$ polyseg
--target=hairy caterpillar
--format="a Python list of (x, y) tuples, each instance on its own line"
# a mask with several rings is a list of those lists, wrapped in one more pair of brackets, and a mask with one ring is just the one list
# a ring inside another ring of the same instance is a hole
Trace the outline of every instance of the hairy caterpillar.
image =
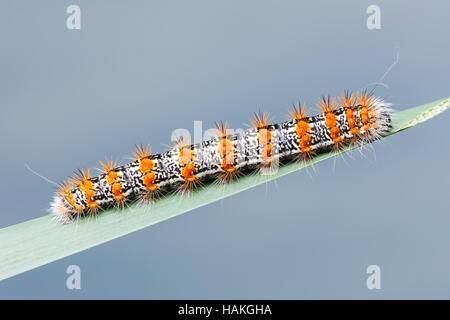
[(253, 127), (239, 134), (227, 134), (228, 125), (221, 123), (217, 125), (217, 137), (197, 144), (190, 144), (181, 138), (174, 143), (174, 148), (161, 154), (151, 154), (149, 147), (138, 146), (134, 155), (135, 161), (123, 166), (117, 166), (111, 161), (102, 162), (102, 171), (100, 175), (91, 178), (89, 170), (81, 170), (60, 187), (53, 199), (50, 210), (64, 223), (70, 222), (73, 218), (97, 213), (101, 210), (112, 207), (122, 207), (127, 203), (139, 200), (146, 202), (166, 193), (173, 192), (185, 193), (195, 189), (200, 184), (211, 182), (227, 183), (238, 177), (256, 170), (269, 169), (275, 164), (298, 160), (302, 161), (310, 159), (319, 153), (339, 149), (350, 144), (360, 144), (375, 141), (388, 133), (391, 128), (390, 105), (364, 90), (354, 94), (346, 92), (338, 98), (322, 97), (318, 105), (322, 112), (314, 116), (308, 116), (304, 108), (299, 103), (290, 110), (291, 119), (277, 124), (270, 124), (267, 113), (258, 113), (251, 122)]

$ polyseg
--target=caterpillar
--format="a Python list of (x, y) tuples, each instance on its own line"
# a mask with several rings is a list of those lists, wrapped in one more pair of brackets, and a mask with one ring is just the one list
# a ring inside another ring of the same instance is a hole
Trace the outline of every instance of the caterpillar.
[(228, 123), (216, 123), (217, 133), (214, 138), (197, 144), (191, 144), (182, 137), (175, 141), (172, 149), (160, 154), (152, 154), (149, 146), (138, 145), (134, 156), (135, 160), (128, 164), (119, 167), (111, 160), (101, 161), (101, 173), (97, 176), (91, 176), (90, 170), (82, 169), (59, 186), (50, 205), (50, 210), (62, 223), (69, 223), (75, 218), (96, 214), (107, 208), (120, 208), (134, 201), (150, 202), (162, 195), (174, 192), (186, 193), (194, 191), (200, 185), (213, 182), (228, 183), (244, 175), (260, 170), (269, 170), (276, 164), (283, 164), (293, 161), (306, 161), (323, 152), (338, 150), (349, 145), (359, 145), (377, 140), (386, 135), (392, 127), (390, 105), (381, 98), (374, 96), (366, 90), (352, 94), (347, 91), (337, 98), (323, 95), (318, 104), (321, 113), (309, 117), (304, 106), (297, 102), (289, 111), (290, 119), (280, 123), (270, 123), (268, 114), (259, 112), (251, 121), (252, 127), (242, 133), (228, 134)]

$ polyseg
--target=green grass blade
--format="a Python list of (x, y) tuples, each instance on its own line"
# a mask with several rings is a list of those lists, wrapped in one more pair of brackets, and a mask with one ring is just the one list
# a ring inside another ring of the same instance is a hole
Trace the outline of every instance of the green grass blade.
[[(222, 186), (216, 185), (209, 185), (199, 190), (189, 197), (180, 198), (172, 195), (156, 201), (150, 208), (146, 206), (134, 205), (120, 212), (112, 210), (106, 211), (97, 217), (79, 220), (75, 223), (64, 225), (52, 220), (52, 216), (48, 215), (4, 228), (0, 230), (0, 280), (7, 278), (62, 258), (100, 244), (154, 224), (261, 184), (301, 169), (307, 165), (296, 163), (292, 163), (281, 167), (274, 175), (253, 175), (244, 177), (232, 184)], [(393, 128), (390, 134), (398, 132), (426, 121), (450, 108), (450, 97), (393, 114)], [(311, 163), (314, 164), (335, 156), (336, 152), (318, 155)]]

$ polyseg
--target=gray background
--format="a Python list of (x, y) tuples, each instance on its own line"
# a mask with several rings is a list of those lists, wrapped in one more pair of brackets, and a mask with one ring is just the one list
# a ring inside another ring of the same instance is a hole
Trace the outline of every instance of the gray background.
[[(339, 94), (345, 89), (358, 89), (378, 79), (392, 63), (397, 49), (401, 59), (385, 80), (391, 91), (379, 87), (376, 94), (387, 95), (398, 111), (449, 95), (449, 3), (445, 1), (307, 1), (8, 1), (0, 1), (0, 100), (1, 200), (0, 228), (44, 215), (55, 188), (26, 170), (25, 163), (51, 179), (61, 181), (78, 167), (98, 167), (98, 161), (109, 155), (122, 161), (133, 152), (136, 143), (150, 143), (154, 152), (166, 150), (173, 129), (182, 127), (192, 130), (193, 120), (202, 120), (205, 128), (213, 126), (215, 120), (229, 120), (233, 128), (242, 128), (255, 110), (269, 110), (274, 121), (286, 120), (286, 107), (300, 98), (313, 108), (321, 94)], [(449, 131), (450, 111), (420, 126), (391, 137), (374, 146), (376, 158), (370, 150), (340, 160), (321, 163), (311, 178), (304, 172), (293, 174), (170, 220), (1, 282), (0, 298), (407, 298), (450, 298), (449, 215), (448, 205), (450, 178), (448, 167), (450, 156)], [(82, 271), (82, 290), (69, 291), (65, 287), (67, 265), (78, 264)], [(365, 268), (372, 264), (381, 266), (382, 290), (367, 290)], [(81, 30), (66, 29), (66, 7), (72, 3), (81, 6)], [(366, 8), (371, 4), (380, 5), (382, 30), (366, 29)]]

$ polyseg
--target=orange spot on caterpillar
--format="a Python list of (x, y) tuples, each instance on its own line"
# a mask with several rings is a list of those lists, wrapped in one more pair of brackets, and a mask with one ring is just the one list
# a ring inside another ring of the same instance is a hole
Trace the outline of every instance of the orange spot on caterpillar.
[(122, 187), (120, 183), (116, 182), (112, 184), (111, 188), (111, 192), (113, 193), (115, 200), (123, 200), (125, 196), (125, 194), (120, 191), (122, 191)]
[(120, 193), (121, 189), (121, 187), (120, 183), (114, 183), (111, 188), (112, 192), (112, 193), (116, 195), (116, 194)]
[(236, 169), (235, 165), (235, 160), (234, 147), (231, 141), (227, 139), (223, 139), (222, 143), (219, 144), (219, 152), (221, 152), (222, 156), (222, 160), (221, 167), (227, 172), (234, 172)]
[(80, 169), (75, 175), (73, 179), (73, 181), (77, 184), (79, 189), (84, 192), (88, 191), (89, 189), (93, 188), (93, 184), (90, 180), (90, 170)]
[(223, 150), (222, 155), (223, 155), (222, 160), (221, 166), (224, 170), (228, 172), (232, 172), (236, 170), (236, 168), (234, 164), (235, 162), (235, 155), (233, 151), (230, 151), (226, 152), (226, 150), (233, 150), (234, 148), (229, 140), (226, 141), (227, 148)]
[(143, 145), (138, 145), (137, 148), (136, 152), (132, 155), (139, 160), (139, 168), (140, 172), (145, 173), (149, 172), (149, 171), (153, 170), (154, 166), (154, 161), (150, 158), (150, 154), (151, 150), (149, 145), (147, 145), (144, 149)]
[(297, 124), (296, 129), (296, 133), (298, 136), (302, 136), (306, 134), (306, 133), (310, 131), (310, 126), (308, 122), (304, 121), (299, 121)]
[(307, 155), (311, 153), (312, 149), (310, 145), (311, 137), (308, 133), (311, 129), (305, 108), (300, 105), (302, 104), (298, 103), (292, 108), (289, 112), (296, 122), (296, 133), (299, 138), (298, 146), (302, 152), (299, 156), (303, 158), (307, 157)]
[(364, 124), (368, 124), (369, 121), (369, 117), (367, 115), (363, 115), (361, 116), (361, 120)]
[(98, 207), (98, 202), (94, 201), (92, 202), (88, 202), (88, 205), (90, 209), (94, 209)]
[(65, 195), (65, 199), (69, 202), (70, 205), (75, 206), (77, 205), (74, 194), (70, 193)]
[(335, 127), (337, 123), (337, 118), (335, 114), (331, 112), (327, 112), (329, 113), (326, 113), (326, 126), (330, 128)]
[(352, 109), (346, 109), (345, 112), (347, 118), (350, 119), (354, 119), (354, 114)]
[(332, 138), (336, 138), (339, 134), (340, 133), (340, 129), (337, 127), (333, 127), (330, 129), (330, 133), (332, 137)]
[(228, 154), (229, 152), (233, 152), (234, 148), (234, 146), (231, 140), (227, 139), (227, 134), (228, 124), (224, 125), (221, 120), (220, 124), (216, 124), (218, 132), (216, 136), (220, 139), (218, 148), (221, 155), (224, 156)]
[(229, 164), (224, 163), (226, 164), (222, 164), (221, 166), (224, 171), (228, 173), (232, 173), (236, 171), (237, 168), (233, 165)]
[(227, 138), (228, 132), (227, 134), (228, 127), (227, 123), (223, 124), (222, 120), (220, 123), (215, 123), (218, 131), (217, 136), (219, 139), (218, 150), (221, 156), (222, 156), (222, 160), (220, 166), (225, 172), (225, 174), (221, 176), (221, 182), (231, 181), (232, 177), (228, 176), (237, 170), (235, 163), (234, 145), (232, 141)]
[(194, 174), (195, 170), (195, 165), (193, 161), (194, 159), (194, 151), (190, 149), (192, 147), (186, 144), (183, 137), (181, 137), (176, 141), (174, 143), (176, 147), (180, 148), (179, 153), (178, 159), (179, 163), (182, 167), (181, 171), (181, 175), (187, 184), (181, 186), (181, 188), (185, 190), (189, 190), (195, 187), (195, 184), (192, 184), (198, 177)]
[(337, 98), (345, 109), (345, 114), (349, 128), (350, 128), (350, 135), (355, 136), (359, 134), (359, 128), (357, 127), (357, 123), (355, 119), (355, 111), (354, 111), (356, 100), (357, 102), (357, 97), (347, 91), (345, 91), (343, 95)]
[(271, 144), (267, 144), (263, 149), (261, 153), (261, 156), (265, 162), (271, 162), (275, 159), (273, 158), (275, 157), (271, 156), (272, 150), (272, 146)]
[(270, 143), (271, 139), (271, 134), (270, 130), (263, 128), (259, 130), (258, 139), (258, 143), (259, 141), (260, 145), (265, 145)]
[(255, 113), (255, 116), (253, 120), (251, 120), (252, 125), (258, 130), (258, 135), (257, 139), (260, 146), (263, 148), (259, 156), (266, 162), (272, 162), (274, 159), (271, 154), (272, 150), (272, 143), (271, 145), (272, 133), (268, 128), (269, 124), (269, 113), (264, 113), (258, 112), (260, 113)]
[(193, 162), (189, 163), (182, 169), (182, 173), (181, 173), (183, 177), (186, 181), (191, 182), (195, 181), (197, 177), (194, 174), (195, 166)]
[(301, 140), (303, 142), (309, 142), (311, 141), (311, 137), (310, 135), (306, 135), (302, 137)]
[[(303, 152), (303, 149), (308, 149), (306, 148), (310, 147), (311, 136), (308, 134), (304, 134), (306, 135), (302, 136), (299, 142), (299, 146), (302, 150)], [(304, 152), (306, 152), (305, 150)]]
[(144, 176), (143, 181), (144, 185), (145, 185), (147, 190), (150, 191), (154, 191), (159, 188), (157, 184), (153, 184), (156, 179), (156, 174), (153, 172), (149, 172)]
[(94, 187), (92, 182), (89, 180), (85, 180), (83, 181), (82, 181), (79, 187), (81, 191), (87, 192), (93, 188)]
[(368, 124), (369, 120), (368, 112), (368, 108), (366, 107), (362, 107), (360, 111), (361, 120), (363, 124)]
[(228, 154), (229, 152), (233, 152), (234, 148), (233, 142), (228, 139), (224, 138), (221, 139), (223, 140), (219, 142), (219, 144), (218, 148), (221, 155), (224, 156)]
[(140, 161), (140, 166), (139, 168), (142, 173), (146, 173), (152, 170), (153, 170), (154, 166), (154, 162), (152, 159), (146, 158), (141, 160)]
[(355, 127), (354, 127), (350, 129), (350, 133), (354, 136), (358, 134), (359, 132), (359, 128)]
[(347, 109), (346, 112), (346, 116), (348, 124), (350, 128), (351, 129), (352, 129), (356, 126), (356, 122), (354, 118), (354, 114), (353, 110), (349, 109)]
[(107, 174), (106, 179), (108, 184), (112, 184), (118, 181), (120, 177), (120, 174), (119, 174), (115, 171), (117, 166), (117, 164), (111, 160), (106, 159), (103, 163), (103, 161), (100, 161), (102, 168), (103, 172), (105, 172)]
[[(103, 163), (101, 160), (100, 162), (102, 166), (102, 170), (107, 174), (106, 177), (106, 181), (110, 186), (111, 184), (111, 191), (114, 197), (114, 199), (121, 202), (121, 205), (123, 205), (122, 199), (123, 201), (125, 197), (125, 195), (122, 191), (122, 186), (119, 182), (121, 175), (118, 173), (116, 171), (117, 164), (111, 160), (106, 159)], [(143, 150), (143, 146), (139, 149)]]
[(233, 151), (230, 151), (230, 152), (225, 155), (224, 154), (223, 161), (222, 165), (233, 165), (235, 161), (235, 155)]
[(368, 95), (366, 92), (363, 92), (360, 97), (360, 104), (365, 103), (365, 105), (361, 107), (360, 112), (361, 121), (363, 125), (363, 130), (367, 131), (371, 128), (376, 128), (376, 110), (374, 105), (373, 104), (373, 97)]
[(312, 151), (312, 147), (310, 146), (306, 146), (308, 147), (302, 147), (301, 150), (302, 152), (307, 153), (311, 152)]
[(93, 209), (97, 208), (98, 204), (98, 202), (92, 199), (94, 198), (96, 194), (95, 193), (94, 186), (91, 180), (90, 175), (90, 170), (81, 169), (76, 175), (75, 174), (74, 180), (78, 185), (79, 189), (84, 192), (86, 198), (86, 202), (89, 208)]
[(108, 184), (112, 184), (116, 182), (118, 181), (116, 180), (118, 180), (120, 176), (117, 172), (113, 171), (109, 171), (111, 172), (108, 172), (107, 177), (106, 179)]
[(173, 142), (175, 147), (179, 148), (179, 154), (178, 159), (181, 166), (184, 166), (192, 161), (194, 157), (194, 153), (193, 150), (191, 150), (189, 145), (185, 142), (183, 137), (181, 137), (177, 139), (177, 140)]
[(306, 134), (301, 137), (299, 142), (299, 146), (302, 152), (306, 153), (311, 152), (312, 148), (310, 145), (311, 137), (309, 134)]
[[(333, 99), (329, 96), (322, 98), (319, 102), (319, 107), (325, 115), (325, 124), (330, 130), (330, 135), (333, 141), (335, 142), (336, 146), (343, 141), (343, 137), (340, 134), (340, 130), (338, 126), (337, 120), (337, 116), (335, 115), (335, 111), (337, 107), (336, 103), (336, 99)], [(345, 92), (344, 96), (339, 99), (342, 103), (348, 105), (348, 109), (351, 107), (351, 103), (353, 99), (350, 94), (346, 93)], [(350, 118), (353, 119), (353, 113)]]
[(193, 159), (193, 151), (187, 148), (181, 148), (179, 152), (179, 164), (183, 166), (189, 164)]
[(82, 211), (82, 206), (78, 205), (76, 202), (75, 196), (72, 192), (72, 189), (71, 184), (73, 181), (73, 179), (69, 178), (67, 182), (63, 184), (61, 184), (57, 192), (64, 196), (65, 200), (78, 211)]
[(86, 189), (85, 195), (86, 193), (86, 197), (90, 198), (95, 196), (95, 191), (91, 189), (87, 190)]
[(122, 200), (125, 198), (125, 194), (121, 193), (120, 194), (114, 195), (115, 200), (121, 201)]
[(354, 127), (355, 127), (356, 123), (354, 119), (352, 118), (347, 118), (347, 120), (348, 124), (351, 129)]
[(336, 109), (335, 99), (331, 100), (330, 96), (327, 98), (322, 97), (322, 99), (320, 102), (320, 107), (325, 114), (325, 122), (326, 126), (330, 129), (330, 135), (333, 141), (337, 144), (344, 140), (342, 136), (340, 136), (340, 130), (338, 126), (337, 128), (337, 117), (334, 113)]

